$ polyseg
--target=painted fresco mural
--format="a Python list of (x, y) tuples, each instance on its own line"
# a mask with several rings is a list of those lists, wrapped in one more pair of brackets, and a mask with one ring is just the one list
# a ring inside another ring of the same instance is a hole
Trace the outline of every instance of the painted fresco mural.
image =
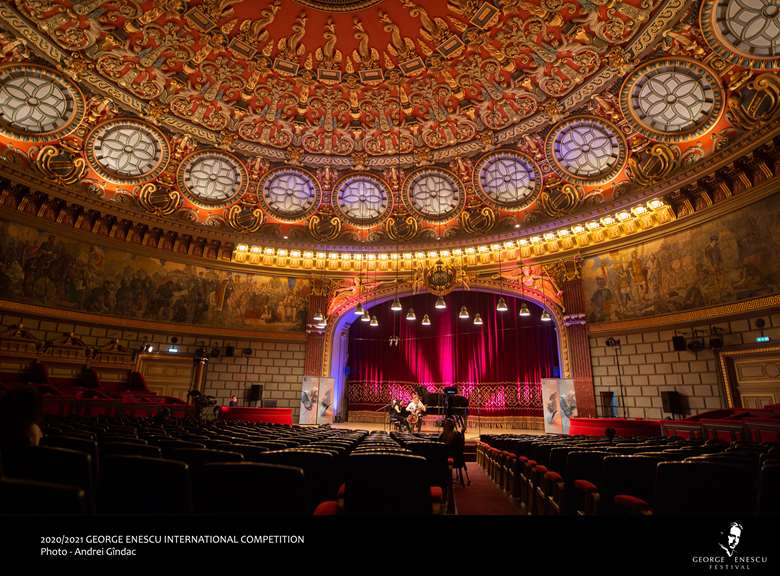
[(236, 273), (158, 259), (55, 237), (48, 233), (13, 223), (0, 221), (0, 297), (34, 304), (157, 321), (267, 330), (304, 330), (307, 315), (306, 306), (311, 286), (307, 280)]
[(583, 279), (588, 308), (588, 320), (592, 322), (612, 321), (687, 310), (780, 293), (780, 193), (770, 198), (698, 227), (638, 246), (603, 254), (586, 260), (583, 269)]

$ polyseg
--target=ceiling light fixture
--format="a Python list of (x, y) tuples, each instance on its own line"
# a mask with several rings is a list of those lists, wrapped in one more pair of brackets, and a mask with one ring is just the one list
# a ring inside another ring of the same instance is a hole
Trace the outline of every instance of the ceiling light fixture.
[(483, 325), (483, 321), (480, 314), (478, 313), (476, 313), (474, 317), (473, 324), (476, 325), (480, 326)]
[(426, 313), (423, 317), (422, 322), (421, 322), (423, 326), (429, 326), (431, 325), (431, 321), (429, 315), (427, 314)]
[(469, 312), (466, 306), (464, 304), (460, 309), (459, 315), (458, 315), (460, 319), (467, 319), (470, 317)]

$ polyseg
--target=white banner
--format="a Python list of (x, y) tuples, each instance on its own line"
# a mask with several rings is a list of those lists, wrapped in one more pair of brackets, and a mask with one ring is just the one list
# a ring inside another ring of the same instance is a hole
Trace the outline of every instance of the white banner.
[(328, 424), (333, 423), (334, 378), (310, 376), (303, 376), (301, 399), (299, 415), (299, 424)]
[(545, 432), (569, 434), (570, 418), (577, 417), (576, 398), (573, 379), (565, 379), (543, 378), (542, 383), (542, 398), (544, 417)]

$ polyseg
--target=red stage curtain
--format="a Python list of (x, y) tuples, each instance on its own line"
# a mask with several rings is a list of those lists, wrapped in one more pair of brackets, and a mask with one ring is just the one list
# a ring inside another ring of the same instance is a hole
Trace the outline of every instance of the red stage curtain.
[[(557, 336), (554, 322), (541, 322), (540, 317), (542, 311), (538, 306), (528, 303), (532, 317), (518, 318), (521, 300), (505, 297), (510, 310), (502, 313), (496, 311), (497, 295), (470, 291), (447, 295), (447, 309), (441, 310), (434, 309), (435, 297), (427, 293), (402, 300), (404, 308), (401, 313), (392, 313), (389, 302), (373, 307), (368, 313), (377, 316), (380, 324), (377, 328), (356, 320), (350, 329), (349, 339), (348, 378), (351, 384), (369, 388), (360, 394), (362, 400), (368, 403), (386, 400), (385, 395), (404, 397), (410, 383), (423, 385), (432, 390), (449, 385), (457, 385), (461, 394), (471, 396), (471, 388), (494, 383), (503, 385), (495, 388), (490, 397), (482, 393), (480, 403), (487, 408), (501, 409), (510, 406), (537, 406), (541, 378), (559, 376)], [(459, 319), (458, 313), (462, 305), (469, 307), (470, 319)], [(418, 320), (411, 322), (405, 319), (409, 306), (414, 308)], [(506, 394), (514, 395), (507, 385), (513, 383), (517, 391), (517, 399), (501, 398)], [(389, 338), (395, 333), (401, 338), (397, 347), (389, 346)], [(481, 327), (473, 325), (473, 317), (479, 311), (484, 323)], [(432, 326), (421, 326), (424, 313), (429, 314)], [(391, 389), (396, 383), (399, 390)]]

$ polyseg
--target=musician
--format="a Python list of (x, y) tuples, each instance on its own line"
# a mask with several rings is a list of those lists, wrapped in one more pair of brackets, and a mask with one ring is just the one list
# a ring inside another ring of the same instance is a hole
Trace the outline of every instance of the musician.
[(399, 431), (405, 430), (411, 434), (411, 428), (406, 418), (407, 414), (401, 403), (398, 399), (392, 399), (390, 407), (390, 418), (393, 425), (398, 427)]
[(409, 423), (412, 427), (415, 427), (417, 432), (420, 432), (422, 425), (422, 419), (426, 409), (419, 396), (417, 393), (413, 393), (412, 398), (405, 410), (409, 413), (408, 419)]

